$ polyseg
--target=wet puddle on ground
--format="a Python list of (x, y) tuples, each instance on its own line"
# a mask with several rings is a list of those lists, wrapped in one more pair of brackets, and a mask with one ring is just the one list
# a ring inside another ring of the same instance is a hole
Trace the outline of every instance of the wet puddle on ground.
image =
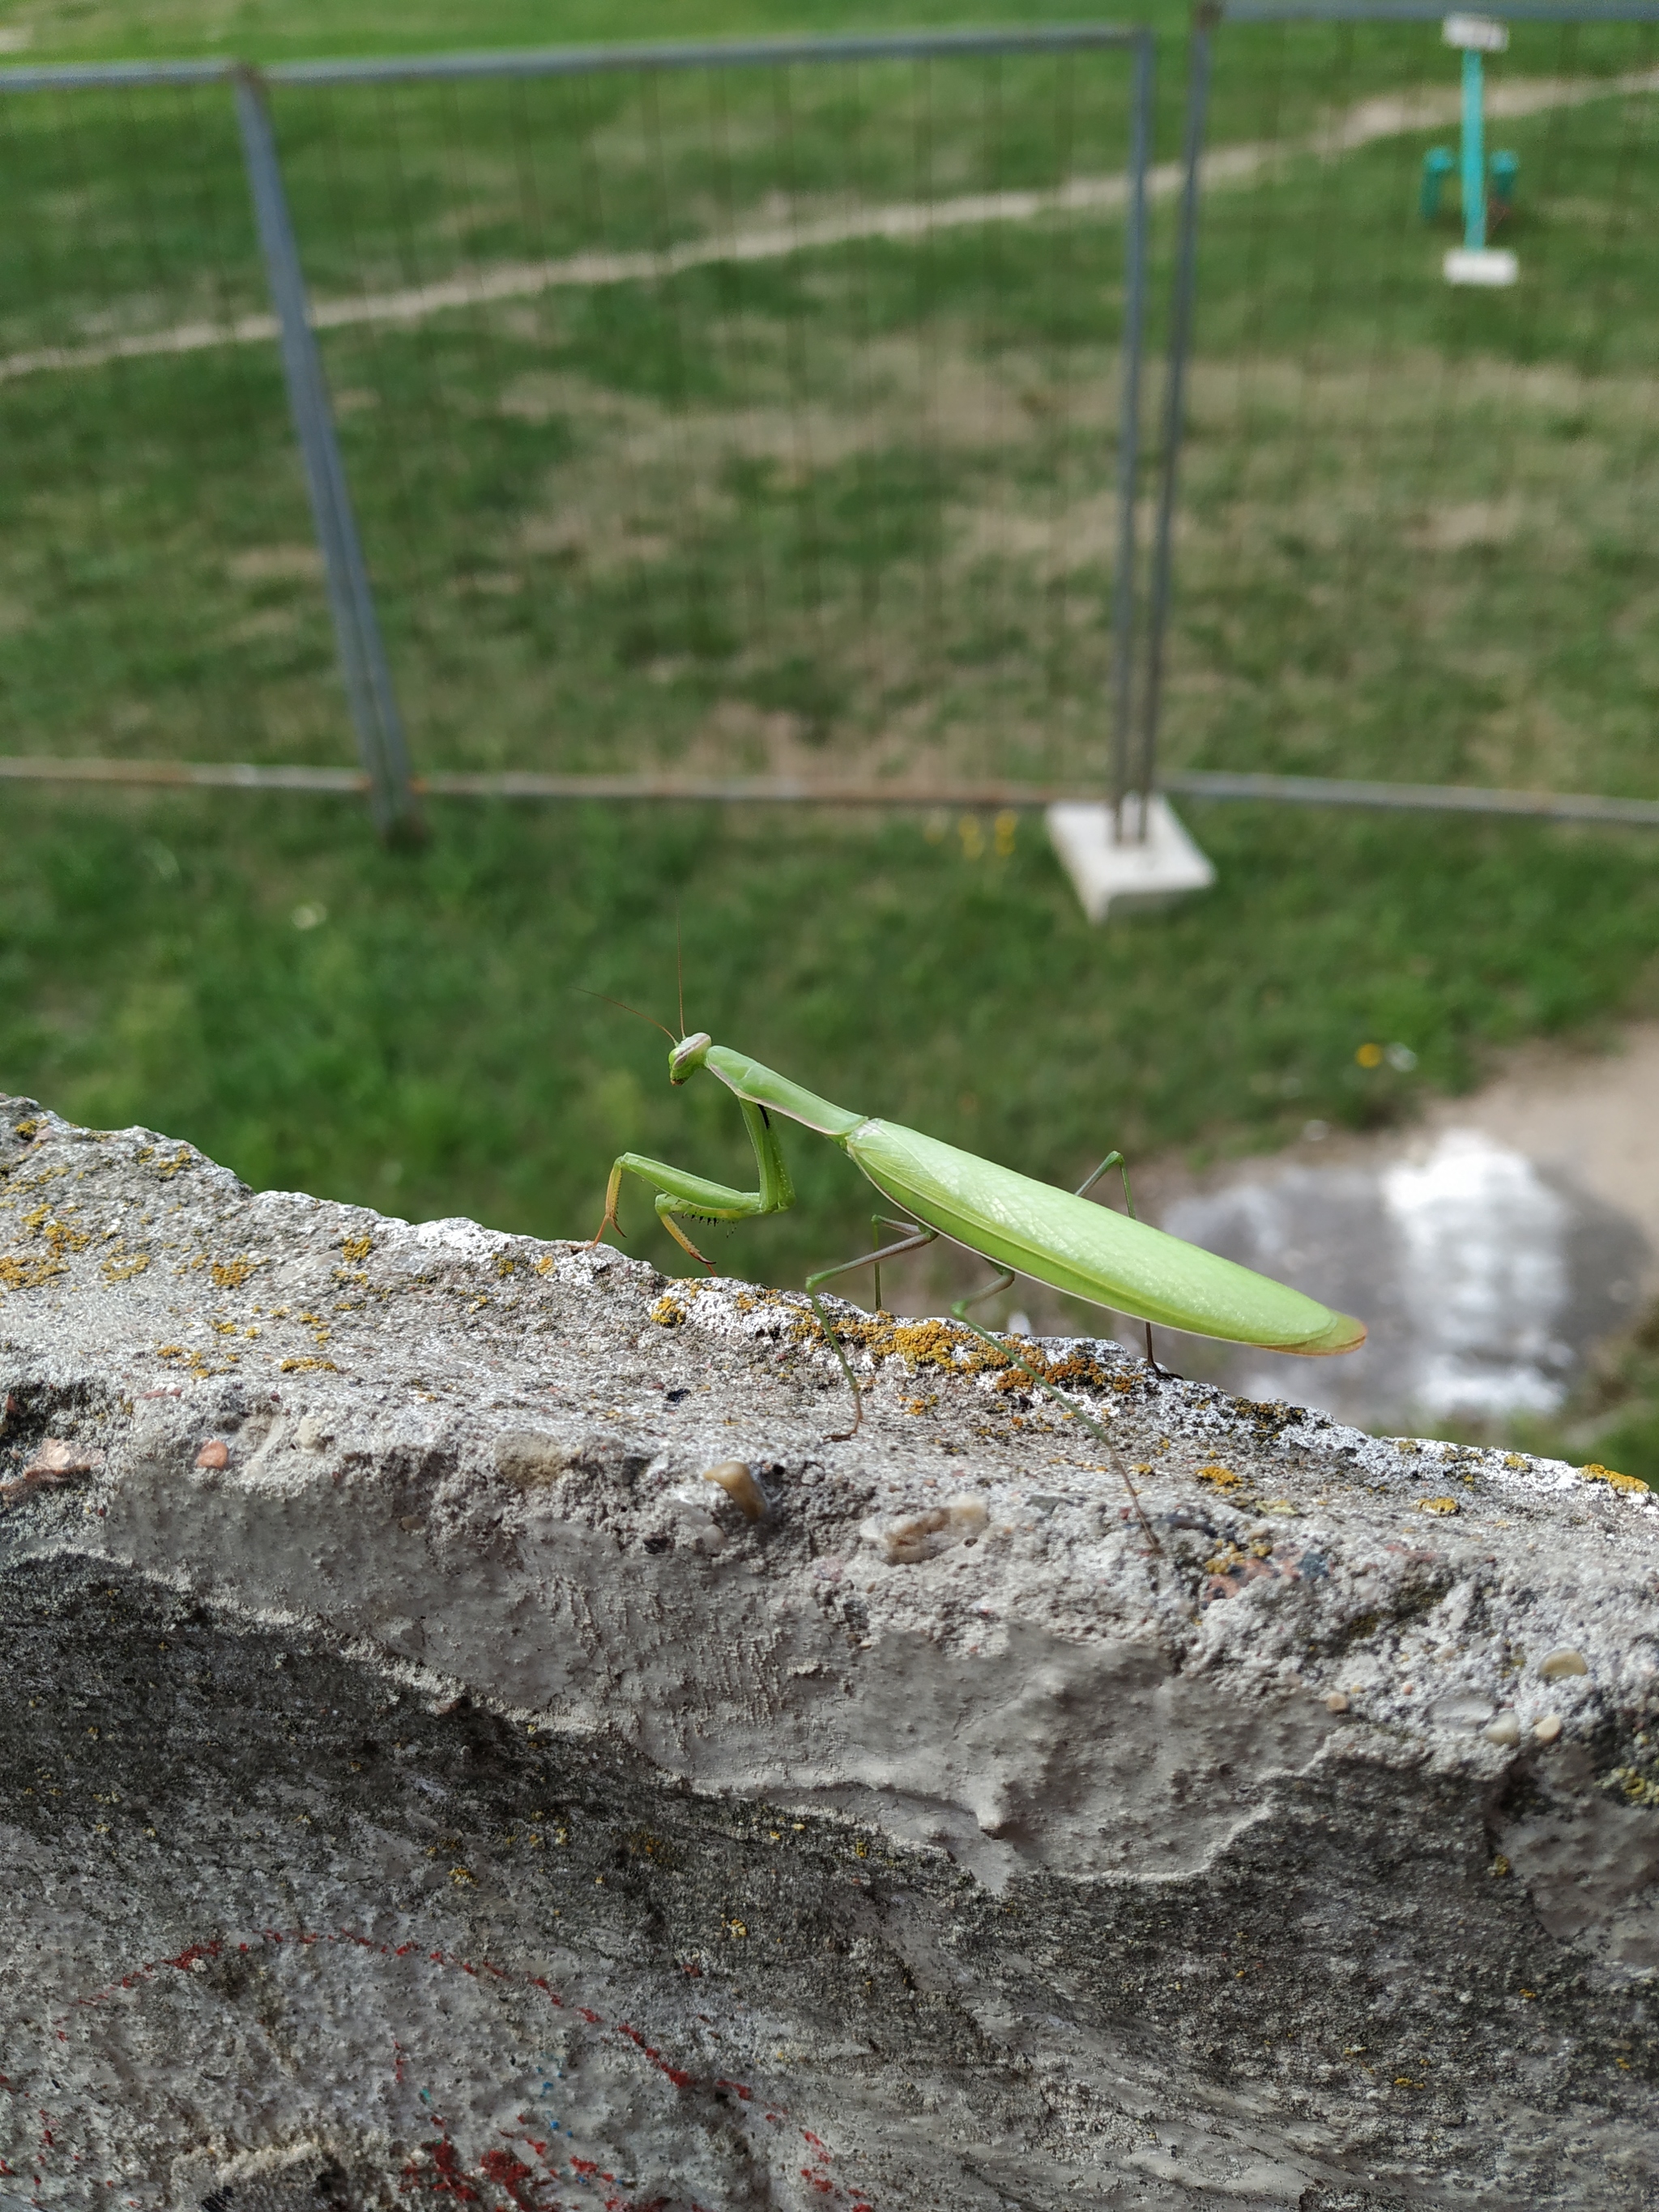
[(1168, 1190), (1155, 1216), (1169, 1230), (1285, 1280), (1369, 1323), (1369, 1341), (1357, 1354), (1321, 1361), (1216, 1350), (1170, 1337), (1172, 1359), (1252, 1397), (1299, 1399), (1369, 1429), (1500, 1422), (1508, 1415), (1548, 1414), (1559, 1407), (1597, 1346), (1630, 1328), (1659, 1293), (1659, 1024), (1627, 1029), (1616, 1051), (1589, 1060), (1540, 1048), (1516, 1055), (1502, 1078), (1462, 1100), (1431, 1102), (1419, 1127), (1409, 1133), (1304, 1143), (1285, 1156), (1241, 1164), (1193, 1188)]
[[(1430, 1100), (1416, 1128), (1365, 1137), (1310, 1138), (1285, 1153), (1237, 1163), (1194, 1181), (1165, 1163), (1135, 1171), (1145, 1215), (1174, 1233), (1285, 1281), (1368, 1323), (1369, 1341), (1355, 1354), (1318, 1361), (1228, 1348), (1160, 1330), (1157, 1354), (1166, 1364), (1254, 1398), (1305, 1402), (1364, 1428), (1388, 1432), (1459, 1425), (1500, 1427), (1507, 1417), (1550, 1414), (1560, 1407), (1598, 1346), (1628, 1331), (1659, 1297), (1659, 1023), (1626, 1029), (1616, 1051), (1590, 1060), (1538, 1047), (1516, 1055), (1503, 1077), (1460, 1101)], [(1035, 1286), (1020, 1285), (1039, 1331), (1073, 1327)], [(1139, 1325), (1113, 1316), (1109, 1333), (1136, 1350), (1144, 1342)]]
[(1452, 1126), (1382, 1161), (1276, 1164), (1176, 1200), (1162, 1212), (1164, 1227), (1301, 1289), (1368, 1322), (1368, 1342), (1354, 1354), (1321, 1362), (1247, 1352), (1206, 1357), (1204, 1371), (1252, 1399), (1297, 1398), (1364, 1427), (1474, 1422), (1557, 1410), (1594, 1346), (1632, 1325), (1640, 1310), (1653, 1254), (1638, 1221), (1560, 1172), (1475, 1127)]

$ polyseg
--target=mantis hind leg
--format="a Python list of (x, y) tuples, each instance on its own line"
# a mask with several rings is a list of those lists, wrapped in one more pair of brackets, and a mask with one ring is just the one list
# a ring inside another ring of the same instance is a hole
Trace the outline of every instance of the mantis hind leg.
[(953, 1317), (970, 1327), (975, 1326), (968, 1321), (967, 1308), (978, 1304), (1010, 1286), (1016, 1280), (1016, 1270), (1005, 1267), (992, 1283), (955, 1301), (951, 1309)]
[(985, 1344), (1009, 1361), (1106, 1448), (1129, 1496), (1139, 1524), (1153, 1552), (1162, 1557), (1164, 1550), (1146, 1517), (1139, 1494), (1112, 1437), (1102, 1424), (1067, 1398), (1024, 1357), (970, 1318), (967, 1308), (1006, 1288), (1015, 1278), (1015, 1271), (1004, 1268), (992, 1285), (953, 1301), (951, 1310), (953, 1317)]
[(1127, 1210), (1131, 1218), (1136, 1218), (1130, 1188), (1126, 1158), (1121, 1151), (1114, 1149), (1078, 1188), (1075, 1195), (1085, 1196), (1101, 1177), (1115, 1166), (1119, 1169), (1123, 1186)]
[[(1133, 1200), (1126, 1158), (1121, 1151), (1113, 1150), (1077, 1188), (1076, 1196), (1085, 1196), (1105, 1173), (1115, 1166), (1119, 1170), (1124, 1194), (1126, 1211), (1131, 1219), (1138, 1218)], [(1143, 1322), (1148, 1364), (1159, 1375), (1166, 1372), (1157, 1360), (1154, 1353), (1152, 1323)]]
[(854, 1397), (854, 1417), (852, 1429), (834, 1434), (827, 1441), (848, 1441), (857, 1432), (862, 1419), (862, 1393), (840, 1340), (816, 1294), (817, 1286), (835, 1277), (868, 1265), (875, 1267), (878, 1305), (879, 1302), (879, 1262), (923, 1247), (935, 1240), (939, 1232), (927, 1226), (877, 1215), (872, 1218), (872, 1230), (884, 1226), (902, 1229), (908, 1232), (899, 1242), (814, 1273), (806, 1279), (806, 1292), (817, 1322), (836, 1357)]

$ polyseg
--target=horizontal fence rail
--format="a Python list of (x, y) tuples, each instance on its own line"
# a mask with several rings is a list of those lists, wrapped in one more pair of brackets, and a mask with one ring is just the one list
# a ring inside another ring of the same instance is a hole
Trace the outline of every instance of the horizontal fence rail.
[[(440, 772), (411, 779), (416, 794), (434, 798), (699, 804), (1032, 811), (1098, 797), (1093, 786), (1002, 782), (872, 783), (823, 778), (543, 774), (529, 771), (467, 774)], [(1175, 795), (1203, 799), (1468, 814), (1659, 829), (1659, 800), (1609, 799), (1598, 796), (1189, 770), (1166, 776), (1161, 787)], [(369, 794), (368, 775), (344, 769), (204, 763), (34, 759), (0, 755), (0, 781)]]
[(1131, 46), (1146, 35), (1136, 26), (1088, 24), (1019, 29), (601, 45), (585, 47), (260, 64), (234, 61), (167, 61), (0, 68), (0, 93), (226, 82), (252, 67), (271, 85), (337, 85), (578, 76), (601, 72), (778, 67), (836, 62), (1071, 53)]
[[(1207, 27), (1222, 23), (1302, 22), (1383, 25), (1423, 23), (1439, 24), (1457, 10), (1432, 0), (1222, 0), (1201, 11)], [(1504, 4), (1484, 5), (1465, 11), (1503, 21), (1557, 25), (1659, 23), (1659, 5), (1653, 0), (1504, 0)]]

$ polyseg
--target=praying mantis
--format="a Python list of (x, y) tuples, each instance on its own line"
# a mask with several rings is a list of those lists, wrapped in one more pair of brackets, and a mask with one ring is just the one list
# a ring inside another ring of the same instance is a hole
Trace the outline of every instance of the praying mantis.
[(805, 1289), (854, 1397), (854, 1435), (862, 1418), (862, 1392), (816, 1294), (819, 1285), (860, 1267), (874, 1266), (879, 1306), (879, 1264), (945, 1237), (999, 1267), (997, 1280), (952, 1304), (952, 1317), (1019, 1369), (1109, 1448), (1107, 1431), (1051, 1384), (1030, 1361), (969, 1318), (967, 1309), (1026, 1275), (1058, 1291), (1137, 1317), (1152, 1325), (1277, 1352), (1316, 1356), (1351, 1352), (1365, 1340), (1364, 1325), (1293, 1289), (1087, 1199), (1086, 1191), (1123, 1158), (1113, 1152), (1075, 1193), (1046, 1184), (904, 1127), (836, 1105), (702, 1032), (675, 1037), (670, 1036), (669, 1079), (678, 1086), (705, 1067), (737, 1097), (756, 1157), (759, 1188), (750, 1192), (724, 1185), (640, 1154), (624, 1152), (613, 1162), (596, 1246), (610, 1228), (621, 1234), (617, 1209), (624, 1174), (654, 1186), (656, 1211), (668, 1233), (700, 1265), (714, 1267), (678, 1224), (678, 1218), (731, 1223), (787, 1210), (795, 1195), (771, 1117), (779, 1115), (837, 1143), (903, 1218), (877, 1215), (874, 1226), (902, 1231), (898, 1241), (809, 1276)]

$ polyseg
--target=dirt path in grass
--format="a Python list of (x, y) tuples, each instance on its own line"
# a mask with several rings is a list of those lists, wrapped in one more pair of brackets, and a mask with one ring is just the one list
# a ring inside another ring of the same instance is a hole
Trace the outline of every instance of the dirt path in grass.
[[(951, 228), (1030, 222), (1057, 214), (1115, 216), (1127, 204), (1125, 177), (1078, 178), (1058, 188), (967, 194), (933, 202), (909, 202), (811, 216), (690, 240), (660, 252), (589, 252), (558, 258), (475, 265), (454, 277), (385, 292), (313, 301), (313, 324), (319, 330), (417, 322), (439, 313), (536, 296), (553, 289), (660, 281), (703, 265), (773, 260), (866, 239), (910, 241)], [(1454, 125), (1461, 110), (1457, 92), (1425, 88), (1361, 102), (1329, 118), (1304, 138), (1220, 147), (1205, 156), (1201, 177), (1205, 191), (1252, 182), (1277, 163), (1309, 155), (1329, 159), (1389, 138)], [(189, 354), (221, 346), (270, 343), (279, 335), (275, 316), (258, 313), (222, 322), (198, 320), (69, 347), (45, 347), (0, 357), (0, 383), (40, 374), (92, 368), (121, 359)], [(1595, 100), (1659, 90), (1659, 69), (1607, 77), (1522, 80), (1491, 88), (1486, 98), (1489, 119), (1513, 119)], [(1166, 200), (1181, 190), (1182, 167), (1167, 161), (1148, 171), (1149, 197)]]
[(1517, 1052), (1500, 1078), (1466, 1099), (1437, 1102), (1424, 1125), (1427, 1133), (1470, 1127), (1575, 1182), (1607, 1206), (1626, 1215), (1638, 1225), (1650, 1249), (1643, 1282), (1659, 1294), (1659, 1022), (1635, 1024), (1625, 1031), (1617, 1051), (1592, 1058), (1567, 1054), (1556, 1047), (1532, 1046)]

